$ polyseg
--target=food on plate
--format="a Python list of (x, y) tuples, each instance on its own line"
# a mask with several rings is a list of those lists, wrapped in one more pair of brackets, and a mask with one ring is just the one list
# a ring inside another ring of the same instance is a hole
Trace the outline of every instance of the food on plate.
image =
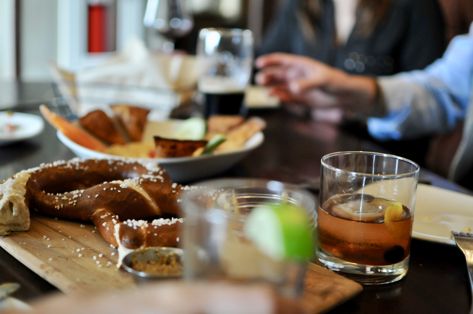
[(21, 172), (11, 178), (9, 178), (0, 184), (0, 235), (5, 235), (13, 231), (25, 231), (29, 229), (30, 221), (28, 206), (22, 201), (26, 192), (26, 183), (30, 175), (24, 172)]
[(245, 119), (239, 115), (213, 115), (208, 118), (207, 126), (209, 134), (219, 134), (226, 133), (233, 128), (243, 123)]
[(206, 146), (199, 149), (193, 152), (193, 156), (197, 156), (206, 155), (213, 153), (218, 146), (223, 143), (226, 139), (224, 135), (220, 134), (216, 134), (207, 142)]
[(151, 158), (155, 157), (154, 149), (154, 145), (152, 141), (143, 141), (141, 142), (136, 142), (128, 143), (124, 145), (112, 145), (108, 147), (103, 151), (104, 153), (121, 157), (138, 158)]
[(152, 141), (143, 141), (141, 142), (135, 142), (129, 143), (122, 145), (112, 145), (108, 147), (103, 151), (104, 153), (121, 157), (138, 158), (151, 158), (155, 157), (154, 149), (154, 145)]
[(147, 117), (150, 111), (148, 109), (130, 105), (126, 104), (116, 104), (110, 106), (112, 110), (115, 114), (117, 118), (119, 123), (126, 131), (131, 141), (141, 141), (146, 123), (147, 123)]
[(14, 133), (17, 129), (18, 131), (19, 125), (12, 123), (6, 123), (0, 126), (0, 133), (4, 133), (9, 134)]
[(14, 112), (8, 111), (7, 110), (6, 115), (7, 118), (5, 122), (6, 123), (0, 124), (0, 134), (3, 133), (9, 134), (13, 133), (17, 130), (18, 130), (20, 126), (19, 125), (14, 123), (11, 121), (14, 114)]
[(179, 230), (182, 220), (179, 216), (178, 198), (183, 187), (172, 182), (166, 172), (156, 164), (132, 161), (118, 160), (73, 159), (69, 161), (58, 161), (20, 172), (0, 185), (0, 223), (2, 235), (11, 231), (26, 230), (29, 226), (29, 213), (37, 213), (53, 217), (83, 222), (92, 222), (102, 236), (107, 242), (123, 251), (150, 246), (177, 246), (179, 241)]
[(144, 108), (128, 105), (120, 104), (122, 105), (111, 105), (114, 116), (110, 117), (104, 111), (97, 109), (79, 118), (78, 125), (51, 111), (44, 105), (40, 106), (40, 111), (47, 121), (71, 140), (85, 147), (102, 152), (109, 144), (124, 144), (131, 141), (141, 141), (145, 127), (147, 123), (147, 117), (149, 110)]
[(191, 117), (181, 122), (179, 126), (172, 136), (176, 139), (193, 140), (201, 140), (205, 138), (207, 131), (207, 127), (206, 122), (204, 119), (197, 117)]
[(214, 150), (218, 153), (230, 151), (241, 148), (253, 135), (261, 131), (265, 128), (266, 124), (264, 120), (257, 117), (253, 117), (248, 119), (243, 123), (229, 130), (229, 132), (225, 134), (226, 140)]
[(79, 118), (79, 122), (80, 126), (93, 135), (99, 139), (107, 144), (125, 144), (126, 140), (123, 134), (119, 130), (116, 125), (116, 122), (111, 118), (102, 110), (94, 110)]
[(171, 139), (165, 138), (158, 136), (154, 136), (155, 150), (156, 156), (161, 157), (180, 157), (191, 156), (197, 149), (206, 147), (207, 141), (205, 140), (185, 140)]
[(78, 144), (90, 149), (99, 151), (103, 151), (107, 146), (84, 130), (70, 122), (66, 119), (59, 115), (49, 110), (45, 105), (40, 105), (40, 111), (44, 118), (53, 126), (60, 131), (66, 136), (70, 139)]
[[(266, 123), (260, 118), (252, 117), (236, 125), (235, 121), (240, 121), (241, 116), (237, 119), (231, 119), (228, 115), (220, 121), (230, 121), (227, 125), (225, 133), (211, 133), (207, 132), (201, 140), (180, 140), (172, 138), (166, 138), (155, 136), (155, 157), (162, 158), (192, 156), (199, 156), (204, 154), (228, 152), (242, 148), (249, 139), (254, 135), (264, 129)], [(187, 125), (186, 128), (191, 129)], [(229, 127), (231, 125), (234, 127)]]
[(212, 116), (207, 120), (197, 117), (193, 117), (186, 120), (147, 121), (149, 110), (134, 106), (121, 104), (109, 106), (114, 114), (112, 118), (101, 110), (95, 110), (79, 118), (78, 125), (48, 110), (44, 105), (40, 110), (47, 120), (67, 137), (78, 144), (90, 149), (117, 156), (137, 158), (162, 158), (187, 157), (223, 153), (237, 150), (243, 148), (248, 140), (254, 135), (264, 129), (265, 125), (264, 120), (254, 117), (245, 120), (242, 116)]

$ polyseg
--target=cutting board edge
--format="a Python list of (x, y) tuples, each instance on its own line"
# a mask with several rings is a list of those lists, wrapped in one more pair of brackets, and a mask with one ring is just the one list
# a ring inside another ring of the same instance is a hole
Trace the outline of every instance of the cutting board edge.
[(59, 290), (67, 294), (72, 293), (79, 292), (79, 289), (75, 289), (71, 286), (61, 284), (61, 282), (68, 279), (64, 276), (53, 267), (45, 263), (39, 258), (27, 250), (22, 247), (17, 245), (18, 243), (11, 238), (7, 237), (0, 237), (0, 246), (13, 257), (37, 275), (54, 286)]

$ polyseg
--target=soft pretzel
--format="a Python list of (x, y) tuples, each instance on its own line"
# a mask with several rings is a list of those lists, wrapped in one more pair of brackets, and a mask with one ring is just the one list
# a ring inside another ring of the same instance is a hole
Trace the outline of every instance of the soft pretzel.
[[(118, 160), (73, 159), (69, 161), (62, 161), (46, 164), (22, 172), (20, 177), (29, 176), (25, 182), (24, 202), (31, 211), (58, 218), (82, 221), (90, 221), (94, 223), (100, 233), (107, 242), (116, 247), (122, 246), (129, 249), (153, 245), (177, 246), (179, 239), (179, 225), (183, 222), (179, 217), (178, 199), (182, 186), (172, 182), (164, 170), (155, 164), (132, 161)], [(153, 220), (147, 223), (145, 219)]]
[(107, 242), (116, 247), (120, 247), (126, 249), (134, 249), (153, 246), (169, 246), (174, 247), (178, 246), (180, 229), (182, 222), (182, 218), (162, 218), (154, 219), (150, 221), (146, 220), (129, 219), (122, 222), (119, 216), (115, 215), (112, 211), (104, 208), (100, 208), (94, 212), (91, 218), (98, 231)]

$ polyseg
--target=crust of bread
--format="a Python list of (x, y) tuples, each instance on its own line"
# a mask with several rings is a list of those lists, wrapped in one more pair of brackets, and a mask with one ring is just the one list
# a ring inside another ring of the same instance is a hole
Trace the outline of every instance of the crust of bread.
[(126, 104), (115, 104), (110, 106), (116, 117), (119, 123), (123, 128), (126, 132), (130, 140), (130, 141), (137, 142), (142, 140), (143, 135), (144, 131), (147, 121), (147, 117), (150, 111), (149, 109), (144, 108), (130, 105)]
[(126, 142), (124, 137), (117, 128), (116, 124), (104, 111), (100, 110), (95, 110), (88, 113), (84, 116), (79, 119), (79, 123), (83, 128), (96, 137), (101, 140), (108, 144), (125, 144)]
[(207, 144), (207, 140), (181, 140), (164, 138), (159, 136), (154, 136), (155, 147), (156, 157), (161, 158), (176, 157), (180, 157), (191, 156), (198, 149), (203, 147)]
[(216, 148), (215, 152), (222, 152), (229, 151), (237, 149), (242, 148), (245, 144), (252, 136), (261, 131), (265, 128), (266, 124), (264, 120), (260, 118), (256, 117), (251, 117), (243, 123), (232, 129), (226, 134), (226, 141)]
[(15, 175), (15, 176), (8, 179), (0, 185), (0, 235), (6, 235), (14, 231), (25, 231), (29, 229), (30, 225), (30, 215), (28, 207), (25, 197), (26, 191), (26, 183), (30, 177), (30, 173), (23, 171)]
[(237, 115), (213, 115), (208, 118), (207, 123), (207, 129), (208, 133), (213, 134), (219, 133), (222, 134), (229, 132), (232, 129), (244, 122), (244, 117)]

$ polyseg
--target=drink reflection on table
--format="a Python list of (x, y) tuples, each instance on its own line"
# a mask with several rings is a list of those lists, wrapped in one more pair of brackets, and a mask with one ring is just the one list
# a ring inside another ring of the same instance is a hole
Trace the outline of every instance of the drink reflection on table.
[(201, 73), (198, 84), (199, 91), (204, 97), (204, 104), (203, 113), (206, 117), (216, 114), (244, 114), (243, 101), (245, 91), (251, 75), (253, 58), (253, 37), (250, 30), (240, 29), (224, 29), (208, 28), (200, 31), (197, 49), (197, 56), (201, 64)]

